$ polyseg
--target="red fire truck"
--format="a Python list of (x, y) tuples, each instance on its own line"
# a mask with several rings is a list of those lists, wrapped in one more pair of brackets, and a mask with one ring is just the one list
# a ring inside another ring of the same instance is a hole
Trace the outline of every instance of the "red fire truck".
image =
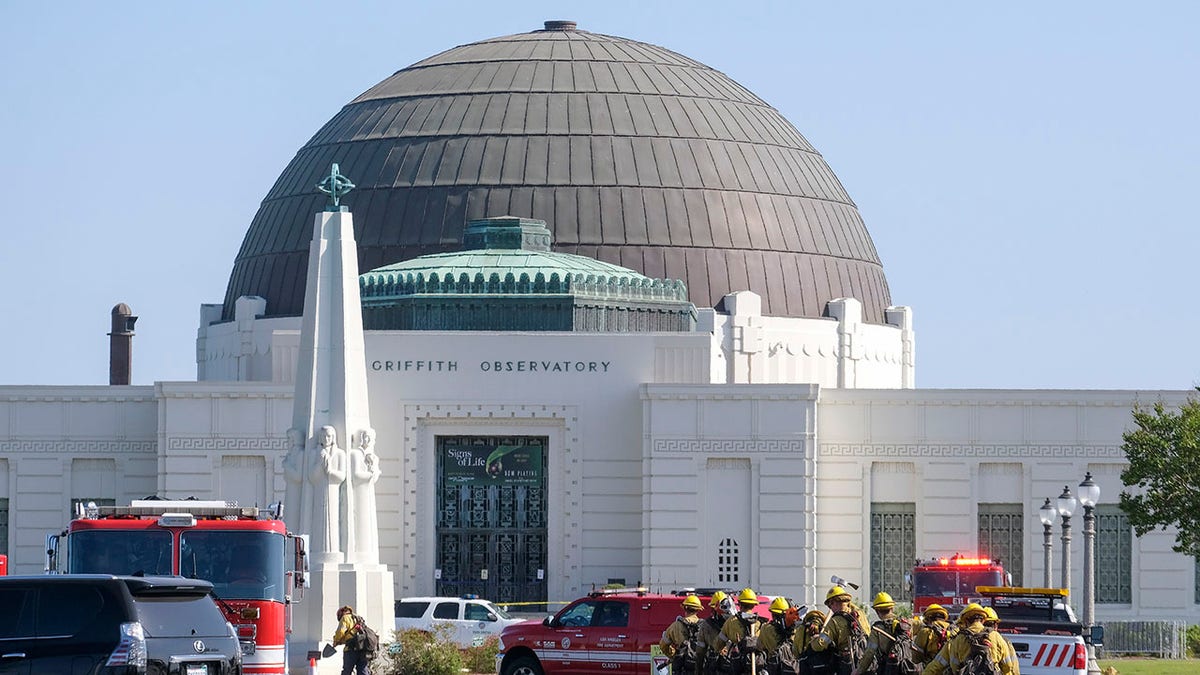
[(129, 507), (81, 505), (65, 531), (47, 537), (47, 572), (164, 575), (178, 575), (212, 581), (217, 603), (237, 632), (243, 653), (244, 672), (250, 674), (283, 674), (287, 672), (286, 636), (291, 626), (290, 606), (299, 590), (307, 585), (305, 538), (288, 533), (277, 506), (272, 512), (221, 501), (147, 499), (133, 501)]
[(952, 618), (957, 616), (966, 604), (981, 601), (981, 595), (975, 591), (977, 586), (1011, 586), (1011, 576), (1005, 572), (999, 560), (980, 557), (966, 557), (956, 553), (952, 556), (917, 560), (911, 574), (907, 579), (913, 598), (913, 614), (920, 616), (929, 605), (936, 603), (945, 608)]

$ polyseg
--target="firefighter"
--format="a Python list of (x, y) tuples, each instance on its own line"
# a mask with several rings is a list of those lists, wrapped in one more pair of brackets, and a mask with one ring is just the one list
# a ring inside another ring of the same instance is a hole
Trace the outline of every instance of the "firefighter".
[(983, 623), (985, 627), (995, 631), (994, 639), (1002, 642), (1014, 662), (1014, 672), (1019, 672), (1019, 665), (1014, 646), (999, 631), (1000, 618), (994, 609), (990, 606), (984, 607), (985, 617)]
[(351, 606), (343, 606), (338, 609), (336, 614), (338, 622), (337, 628), (333, 637), (333, 645), (343, 645), (343, 663), (341, 675), (368, 675), (368, 668), (372, 655), (368, 652), (357, 648), (353, 639), (355, 634), (355, 617)]
[(712, 610), (712, 615), (700, 622), (699, 635), (702, 650), (697, 659), (701, 662), (700, 672), (710, 675), (717, 672), (717, 655), (721, 647), (720, 637), (723, 626), (726, 621), (733, 613), (733, 602), (724, 591), (717, 590), (711, 597), (709, 606)]
[(913, 650), (914, 658), (920, 665), (925, 665), (933, 660), (941, 649), (957, 632), (957, 628), (949, 623), (948, 612), (941, 606), (934, 603), (925, 610), (921, 627), (915, 631)]
[(944, 672), (959, 674), (972, 654), (973, 645), (977, 644), (985, 650), (984, 657), (998, 668), (1001, 675), (1019, 675), (1019, 669), (1015, 656), (1010, 654), (1004, 644), (993, 639), (997, 634), (983, 625), (986, 613), (983, 607), (977, 603), (969, 603), (960, 616), (960, 621), (964, 626), (941, 650), (933, 660), (924, 668), (923, 675), (940, 675)]
[(685, 616), (679, 617), (664, 631), (659, 644), (662, 651), (671, 661), (673, 675), (699, 675), (701, 658), (697, 658), (701, 651), (699, 635), (700, 621), (698, 613), (703, 607), (697, 595), (689, 594), (681, 604)]
[(895, 603), (890, 594), (880, 591), (873, 599), (872, 606), (878, 617), (868, 636), (865, 650), (851, 674), (856, 675), (876, 672), (886, 661), (893, 644), (902, 633), (911, 638), (911, 628), (907, 621), (902, 621), (895, 616)]
[(831, 613), (820, 633), (810, 641), (810, 649), (816, 652), (832, 651), (831, 663), (837, 675), (848, 675), (852, 670), (861, 656), (865, 647), (865, 619), (853, 604), (851, 595), (841, 585), (834, 585), (826, 594), (825, 605), (830, 608)]
[(759, 632), (759, 645), (769, 673), (791, 673), (795, 671), (798, 652), (795, 648), (793, 639), (799, 617), (798, 608), (791, 606), (787, 599), (781, 596), (774, 599), (770, 605), (771, 621), (764, 625)]
[(800, 661), (800, 671), (803, 675), (817, 672), (826, 673), (828, 657), (832, 652), (814, 652), (811, 648), (811, 643), (820, 633), (825, 624), (826, 615), (818, 609), (808, 610), (804, 616), (799, 627), (793, 635), (793, 644)]
[(720, 638), (722, 655), (730, 657), (733, 663), (733, 673), (756, 674), (758, 660), (760, 656), (759, 634), (761, 625), (765, 620), (753, 612), (759, 603), (757, 594), (750, 588), (745, 588), (738, 594), (737, 601), (740, 611), (723, 625)]

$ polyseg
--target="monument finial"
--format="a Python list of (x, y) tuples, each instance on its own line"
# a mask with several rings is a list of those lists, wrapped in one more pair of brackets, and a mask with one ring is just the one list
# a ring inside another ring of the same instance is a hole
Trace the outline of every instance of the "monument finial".
[(331, 168), (330, 175), (320, 183), (316, 185), (316, 189), (325, 194), (329, 195), (330, 199), (326, 207), (325, 211), (337, 211), (341, 210), (339, 204), (341, 197), (356, 187), (347, 177), (341, 174), (337, 163), (333, 163)]

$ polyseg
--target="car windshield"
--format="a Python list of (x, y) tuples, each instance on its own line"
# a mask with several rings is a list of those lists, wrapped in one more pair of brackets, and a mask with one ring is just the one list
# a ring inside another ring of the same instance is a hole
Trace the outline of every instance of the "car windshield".
[(914, 580), (914, 592), (915, 596), (936, 597), (967, 597), (977, 595), (976, 586), (999, 586), (1003, 584), (1001, 572), (992, 570), (974, 571), (947, 569), (945, 570), (925, 570), (916, 574)]
[(220, 637), (229, 635), (226, 619), (217, 608), (210, 597), (206, 595), (172, 596), (152, 595), (148, 596), (135, 595), (134, 599), (140, 621), (147, 637)]
[(285, 538), (280, 533), (257, 531), (214, 530), (188, 530), (181, 535), (181, 549), (180, 572), (183, 576), (211, 581), (216, 595), (223, 599), (242, 599), (284, 601), (284, 556)]
[(68, 571), (72, 573), (167, 575), (172, 574), (172, 534), (165, 530), (98, 530), (76, 531), (70, 535), (68, 546)]

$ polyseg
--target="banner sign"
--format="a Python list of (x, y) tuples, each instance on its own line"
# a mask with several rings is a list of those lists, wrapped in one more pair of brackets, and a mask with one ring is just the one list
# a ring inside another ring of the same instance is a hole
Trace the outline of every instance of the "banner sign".
[(443, 479), (447, 485), (542, 485), (544, 444), (532, 445), (508, 445), (490, 446), (470, 445), (458, 446), (448, 445), (443, 447)]

